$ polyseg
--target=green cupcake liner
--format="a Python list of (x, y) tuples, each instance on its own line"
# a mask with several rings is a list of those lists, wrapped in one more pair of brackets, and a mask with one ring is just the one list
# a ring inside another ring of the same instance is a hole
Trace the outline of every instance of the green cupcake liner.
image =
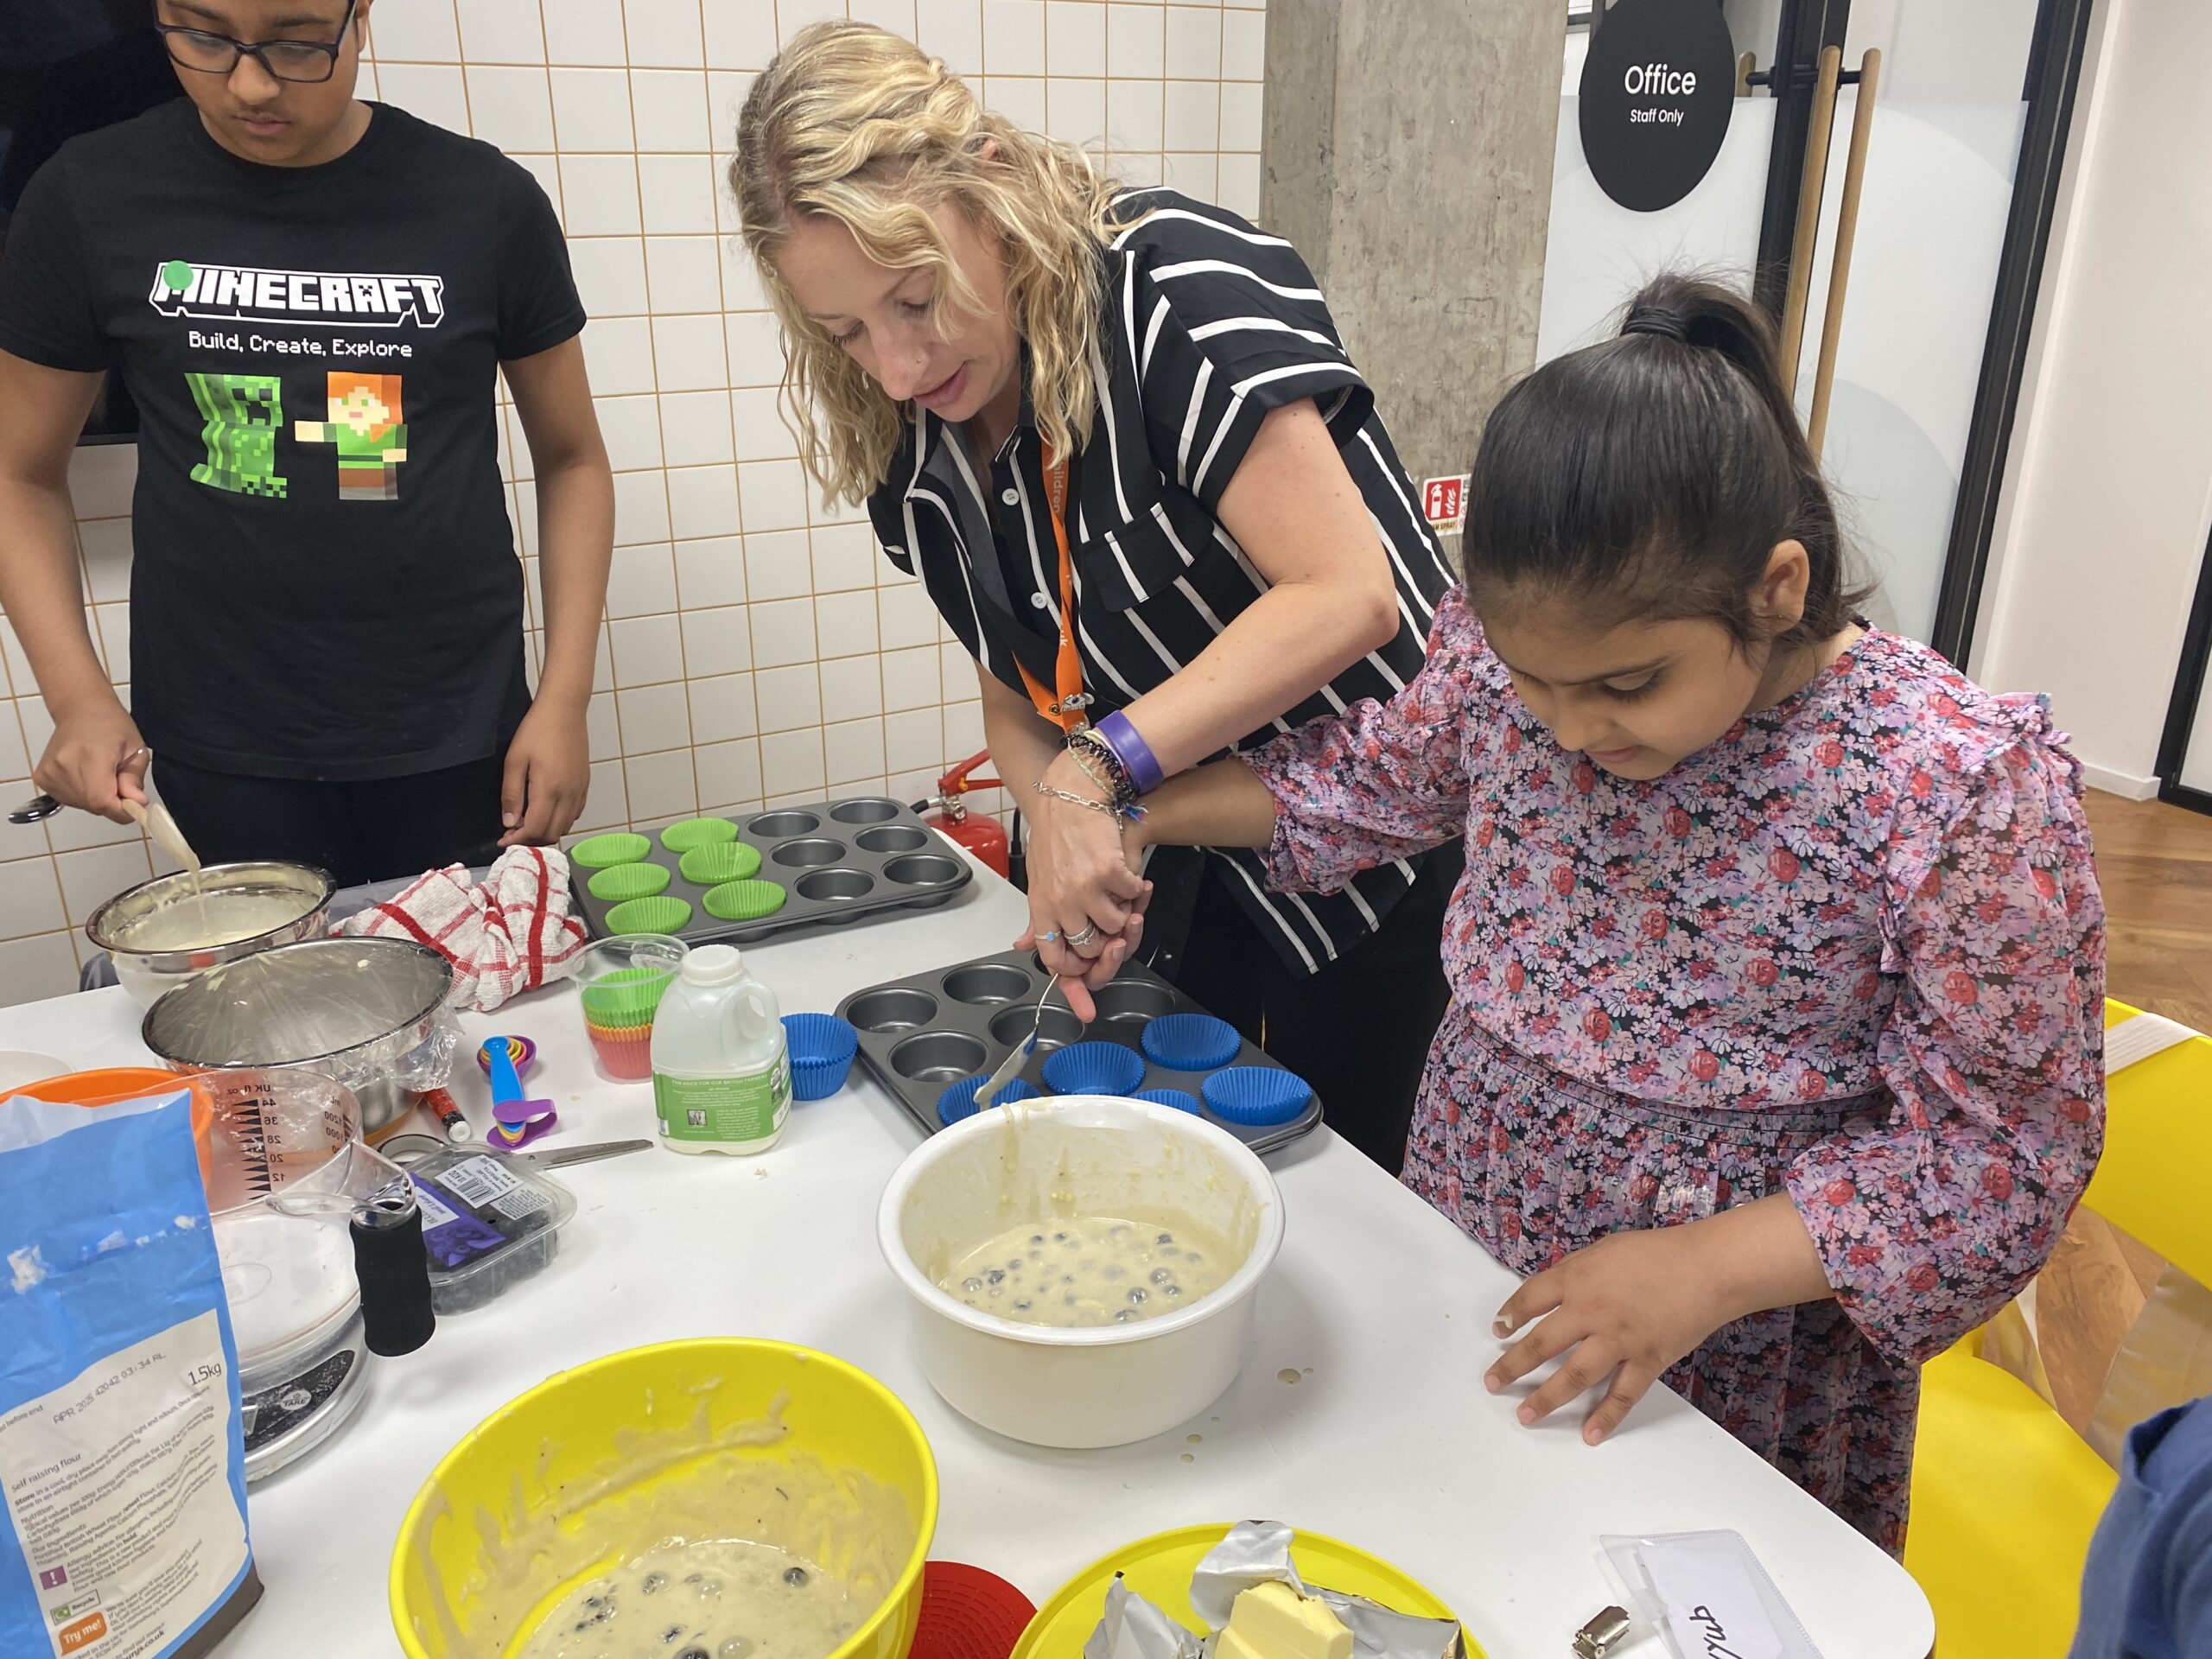
[(669, 896), (639, 897), (615, 906), (606, 918), (606, 930), (609, 934), (632, 933), (676, 933), (690, 921), (693, 909), (687, 900)]
[(681, 853), (735, 841), (739, 833), (737, 826), (728, 819), (703, 816), (666, 826), (660, 834), (661, 844), (670, 850)]
[(587, 882), (590, 895), (604, 902), (613, 903), (651, 898), (665, 891), (671, 880), (666, 867), (649, 861), (615, 865), (598, 871)]
[(778, 883), (764, 880), (740, 880), (717, 886), (706, 894), (702, 901), (709, 915), (722, 920), (741, 921), (762, 918), (780, 910), (786, 900), (786, 889)]
[(676, 977), (675, 973), (655, 968), (620, 969), (582, 988), (581, 999), (588, 1024), (613, 1030), (651, 1024), (660, 1001)]
[(632, 863), (645, 858), (651, 850), (651, 842), (644, 836), (627, 832), (615, 832), (591, 837), (571, 847), (567, 855), (574, 864), (593, 869)]
[(709, 887), (749, 879), (759, 872), (762, 861), (758, 849), (740, 841), (698, 847), (683, 853), (677, 867), (685, 881)]

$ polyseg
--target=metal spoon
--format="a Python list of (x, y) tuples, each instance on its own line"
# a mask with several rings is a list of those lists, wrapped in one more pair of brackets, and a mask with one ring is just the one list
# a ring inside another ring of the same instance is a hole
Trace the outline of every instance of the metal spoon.
[(1056, 977), (1049, 981), (1037, 1004), (1032, 1030), (1026, 1039), (1013, 1049), (976, 1094), (975, 1104), (978, 1112), (988, 1109), (997, 1096), (1022, 1068), (1033, 1051), (1041, 1027), (1042, 1018), (1048, 999), (1058, 982)]

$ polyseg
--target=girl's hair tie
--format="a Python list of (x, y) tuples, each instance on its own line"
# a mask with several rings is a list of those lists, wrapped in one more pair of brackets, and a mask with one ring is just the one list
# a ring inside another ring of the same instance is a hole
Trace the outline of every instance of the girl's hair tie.
[(1687, 333), (1684, 323), (1671, 313), (1648, 307), (1631, 311), (1621, 325), (1620, 332), (1623, 335), (1644, 334), (1661, 336), (1680, 341), (1687, 341)]

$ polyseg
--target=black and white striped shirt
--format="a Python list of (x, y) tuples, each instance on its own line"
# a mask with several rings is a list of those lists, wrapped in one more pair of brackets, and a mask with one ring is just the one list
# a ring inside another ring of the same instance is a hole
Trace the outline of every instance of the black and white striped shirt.
[[(1128, 226), (1104, 251), (1107, 296), (1101, 359), (1092, 361), (1102, 403), (1087, 444), (1071, 470), (1069, 532), (1079, 652), (1094, 721), (1132, 702), (1191, 663), (1268, 585), (1216, 516), (1223, 495), (1269, 410), (1309, 397), (1323, 414), (1394, 567), (1401, 621), (1396, 637), (1276, 720), (1230, 746), (1239, 751), (1365, 698), (1389, 699), (1420, 671), (1433, 611), (1452, 580), (1360, 375), (1346, 356), (1325, 299), (1295, 248), (1226, 211), (1160, 189), (1123, 196), (1119, 217)], [(954, 633), (989, 672), (1026, 696), (1017, 658), (1044, 684), (1052, 684), (1059, 627), (1058, 562), (1035, 425), (1026, 396), (1020, 419), (982, 480), (948, 423), (916, 407), (907, 439), (868, 506), (878, 537), (893, 563), (919, 575)], [(1363, 874), (1340, 895), (1287, 895), (1266, 889), (1262, 860), (1246, 849), (1214, 849), (1242, 906), (1294, 971), (1312, 972), (1375, 929), (1412, 884), (1413, 868), (1401, 862)]]

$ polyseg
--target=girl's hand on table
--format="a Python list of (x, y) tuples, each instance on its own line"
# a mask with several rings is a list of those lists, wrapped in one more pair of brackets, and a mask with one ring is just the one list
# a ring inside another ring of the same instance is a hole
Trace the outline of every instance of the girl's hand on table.
[(1758, 1312), (1833, 1297), (1818, 1249), (1789, 1195), (1777, 1192), (1693, 1222), (1663, 1228), (1619, 1232), (1599, 1240), (1528, 1280), (1498, 1312), (1494, 1333), (1503, 1339), (1536, 1322), (1487, 1372), (1485, 1385), (1496, 1393), (1564, 1353), (1566, 1361), (1517, 1408), (1520, 1421), (1529, 1425), (1601, 1385), (1606, 1392), (1584, 1424), (1583, 1439), (1592, 1446), (1608, 1437), (1662, 1374), (1726, 1324)]
[(1585, 1422), (1582, 1438), (1592, 1446), (1604, 1440), (1669, 1368), (1691, 1352), (1732, 1317), (1713, 1298), (1706, 1257), (1692, 1226), (1619, 1233), (1601, 1239), (1527, 1281), (1499, 1311), (1494, 1329), (1497, 1337), (1511, 1337), (1533, 1319), (1537, 1323), (1489, 1370), (1484, 1382), (1494, 1394), (1563, 1354), (1566, 1361), (1517, 1408), (1520, 1422), (1531, 1425), (1595, 1389), (1605, 1388), (1604, 1396)]

